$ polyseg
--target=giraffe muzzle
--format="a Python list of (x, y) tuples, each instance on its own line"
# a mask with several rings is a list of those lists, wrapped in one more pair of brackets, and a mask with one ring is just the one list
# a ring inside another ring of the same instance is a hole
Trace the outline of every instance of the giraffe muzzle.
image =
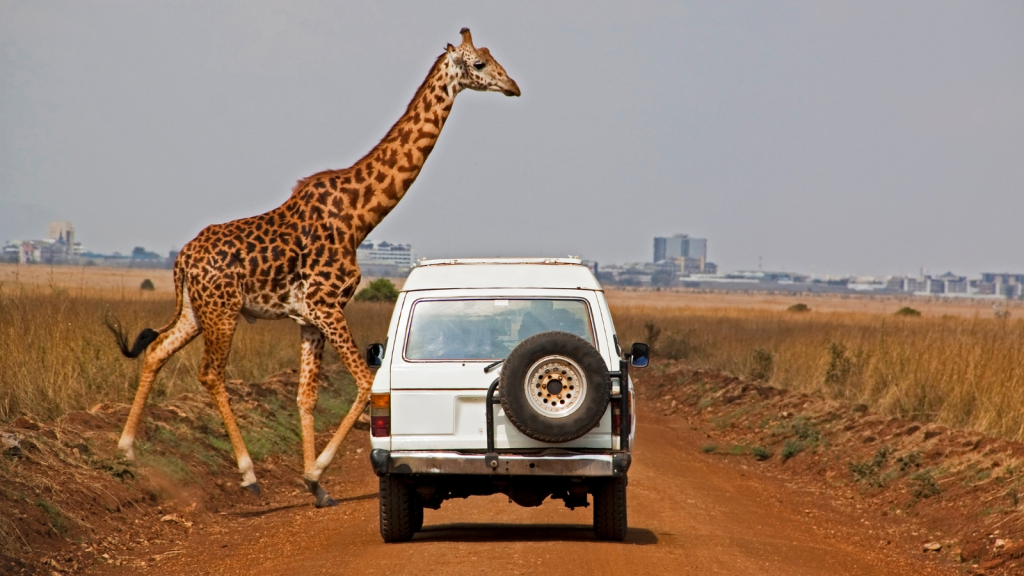
[(515, 81), (509, 78), (509, 85), (502, 88), (503, 94), (507, 96), (513, 96), (518, 97), (521, 95), (521, 91)]

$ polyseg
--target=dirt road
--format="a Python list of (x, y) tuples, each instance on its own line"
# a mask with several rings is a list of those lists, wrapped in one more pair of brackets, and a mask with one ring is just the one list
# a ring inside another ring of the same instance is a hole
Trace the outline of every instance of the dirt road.
[(439, 511), (426, 510), (424, 529), (409, 543), (385, 545), (380, 540), (377, 517), (377, 482), (366, 461), (368, 441), (363, 432), (351, 438), (342, 461), (336, 461), (331, 491), (343, 501), (334, 509), (314, 511), (307, 497), (288, 486), (267, 486), (267, 501), (246, 511), (228, 513), (200, 523), (182, 543), (138, 549), (134, 567), (107, 567), (102, 573), (136, 573), (141, 570), (177, 574), (539, 574), (647, 574), (802, 575), (877, 574), (894, 575), (954, 574), (954, 568), (927, 562), (907, 524), (878, 525), (878, 516), (861, 516), (853, 502), (836, 501), (834, 496), (797, 489), (755, 470), (755, 462), (705, 454), (698, 449), (707, 439), (683, 420), (642, 412), (629, 489), (629, 533), (626, 543), (598, 542), (591, 533), (591, 509), (568, 510), (558, 501), (548, 501), (539, 508), (523, 509), (499, 495), (446, 502)]

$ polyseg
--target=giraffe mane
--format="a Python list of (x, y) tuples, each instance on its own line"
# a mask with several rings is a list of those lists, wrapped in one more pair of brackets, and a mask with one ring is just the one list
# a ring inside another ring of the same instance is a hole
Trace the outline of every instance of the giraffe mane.
[(329, 169), (321, 171), (298, 180), (291, 190), (291, 196), (293, 196), (306, 185), (324, 174), (348, 170), (354, 167), (370, 157), (377, 148), (383, 145), (402, 118), (412, 112), (414, 104), (423, 94), (427, 89), (430, 82), (434, 77), (442, 61), (447, 55), (447, 51), (441, 53), (435, 60), (431, 67), (429, 72), (421, 83), (408, 103), (404, 113), (399, 119), (371, 149), (350, 166), (342, 169)]

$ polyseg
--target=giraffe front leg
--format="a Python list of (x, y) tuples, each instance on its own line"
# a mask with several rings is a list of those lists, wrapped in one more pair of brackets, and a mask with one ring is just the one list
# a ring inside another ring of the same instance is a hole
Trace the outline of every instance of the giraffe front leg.
[(328, 338), (356, 381), (357, 395), (351, 408), (328, 444), (316, 460), (312, 469), (306, 475), (307, 480), (318, 484), (320, 477), (332, 461), (343, 440), (354, 425), (368, 403), (373, 380), (373, 376), (354, 342), (343, 314), (340, 309), (331, 310), (331, 316), (320, 320), (319, 327)]
[(337, 504), (318, 482), (319, 474), (314, 473), (316, 456), (315, 444), (314, 410), (316, 405), (321, 374), (322, 356), (325, 340), (323, 333), (317, 327), (306, 325), (301, 328), (302, 345), (300, 375), (297, 399), (300, 416), (304, 466), (304, 482), (308, 491), (316, 497), (315, 507), (319, 508), (333, 506)]

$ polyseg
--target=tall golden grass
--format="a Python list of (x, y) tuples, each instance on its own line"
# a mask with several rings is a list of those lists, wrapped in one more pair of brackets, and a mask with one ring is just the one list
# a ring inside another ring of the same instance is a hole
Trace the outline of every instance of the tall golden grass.
[[(797, 314), (763, 309), (653, 306), (631, 303), (611, 306), (621, 342), (652, 341), (656, 357), (684, 359), (695, 366), (768, 381), (777, 386), (803, 391), (820, 391), (832, 397), (863, 403), (884, 414), (962, 427), (1024, 441), (1024, 321), (1012, 319), (941, 317), (899, 318), (888, 314), (843, 312)], [(102, 402), (129, 402), (134, 393), (141, 361), (122, 358), (103, 322), (106, 313), (117, 315), (133, 337), (143, 327), (161, 327), (172, 317), (174, 304), (170, 294), (128, 290), (64, 289), (52, 286), (0, 285), (0, 420), (9, 420), (23, 414), (46, 420)], [(298, 367), (299, 339), (297, 326), (291, 321), (261, 321), (253, 326), (240, 321), (228, 365), (228, 378), (257, 381), (282, 370)], [(176, 355), (163, 370), (151, 397), (154, 402), (186, 392), (202, 392), (195, 378), (202, 351), (201, 337)], [(358, 345), (383, 340), (392, 307), (386, 303), (352, 302), (345, 309)], [(329, 348), (324, 361), (330, 366), (340, 362)]]
[[(137, 291), (111, 291), (105, 294), (92, 290), (75, 291), (39, 286), (17, 286), (0, 291), (0, 420), (9, 420), (23, 414), (43, 419), (52, 419), (68, 411), (86, 409), (100, 402), (130, 402), (136, 387), (141, 360), (129, 360), (121, 356), (103, 322), (107, 313), (116, 315), (133, 337), (144, 327), (161, 327), (171, 319), (174, 311), (173, 295)], [(298, 367), (299, 333), (297, 325), (290, 321), (260, 321), (252, 326), (241, 320), (234, 339), (227, 369), (227, 378), (258, 381), (282, 370)], [(175, 355), (163, 370), (151, 394), (151, 400), (156, 401), (186, 392), (203, 392), (195, 377), (201, 360), (201, 337)], [(384, 338), (392, 307), (388, 304), (370, 303), (352, 303), (345, 308), (356, 341), (361, 345)], [(324, 363), (332, 365), (341, 362), (329, 348)]]
[(884, 414), (969, 429), (1017, 440), (1024, 440), (1024, 321), (989, 318), (918, 317), (904, 318), (884, 314), (792, 312), (743, 309), (654, 308), (636, 305), (611, 307), (621, 342), (654, 340), (654, 356), (685, 359), (697, 367), (768, 380), (776, 386), (808, 392), (822, 392), (831, 397), (863, 403)]

